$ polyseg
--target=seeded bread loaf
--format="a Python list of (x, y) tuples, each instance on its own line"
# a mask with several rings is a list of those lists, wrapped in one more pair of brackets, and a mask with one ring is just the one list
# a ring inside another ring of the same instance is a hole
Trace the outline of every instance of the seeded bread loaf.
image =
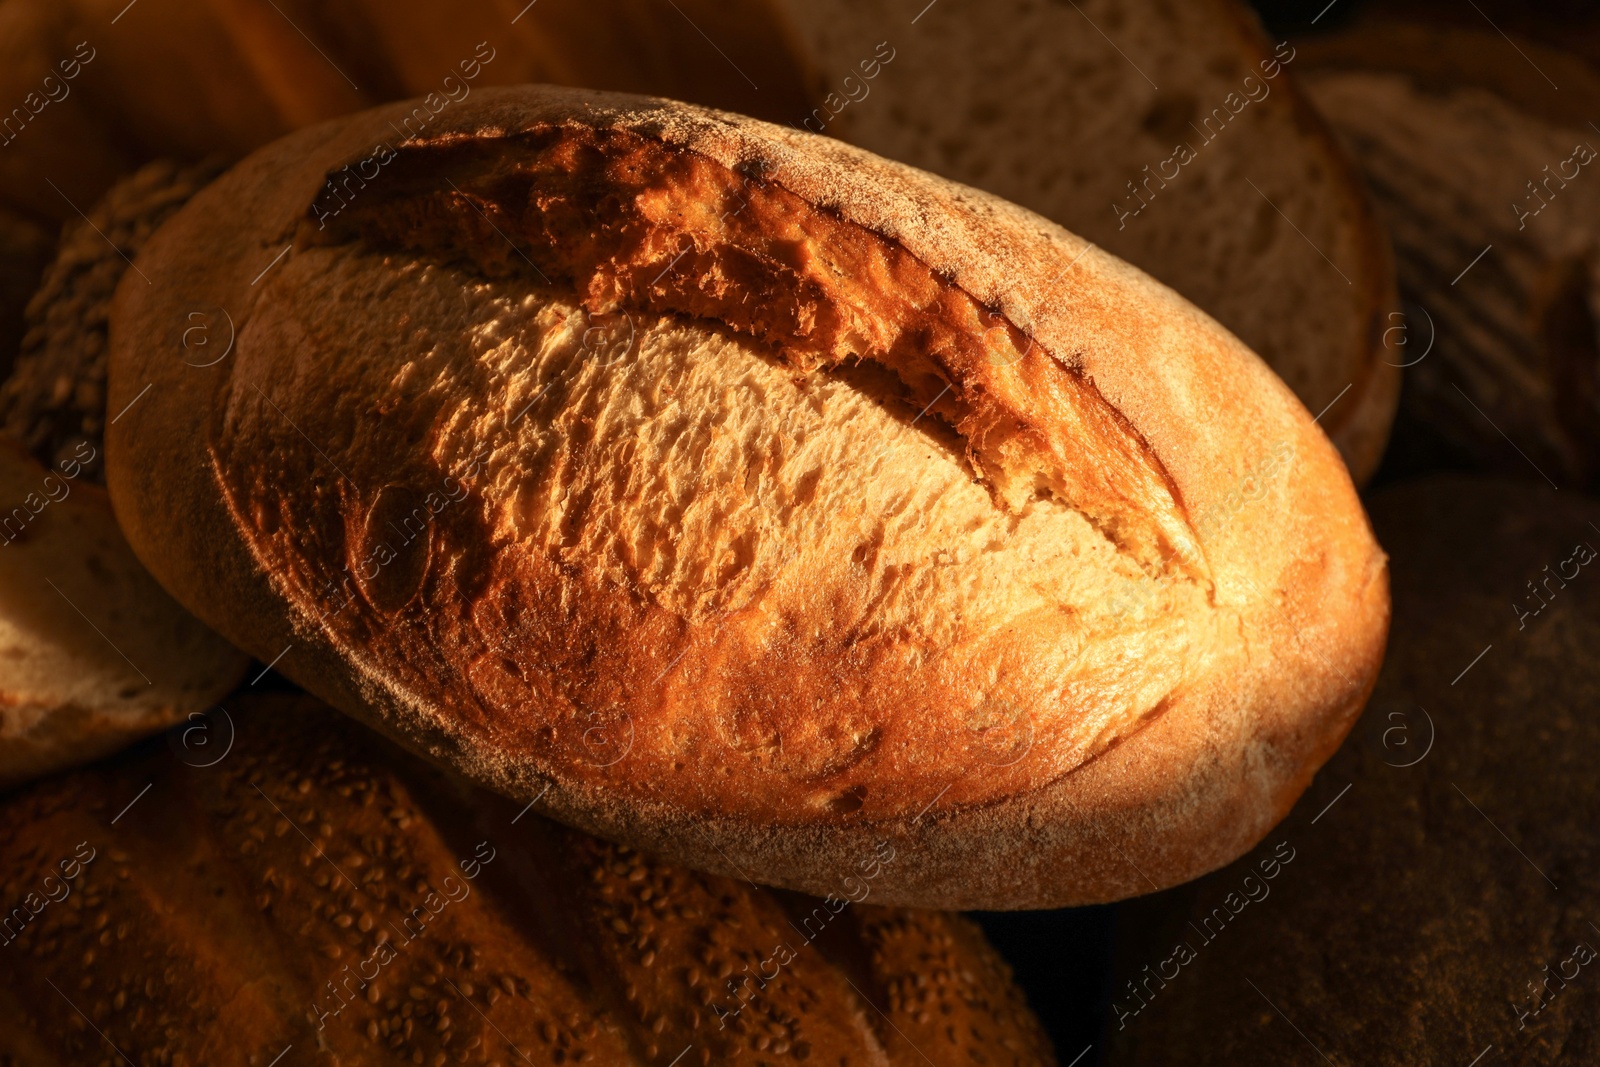
[[(1010, 204), (822, 138), (659, 100), (533, 87), (477, 94), (425, 140), (389, 146), (390, 108), (301, 132), (262, 150), (195, 197), (150, 239), (113, 305), (108, 481), (130, 543), (173, 594), (223, 633), (317, 694), (473, 777), (575, 825), (718, 872), (824, 893), (884, 839), (902, 856), (878, 883), (883, 900), (933, 906), (1021, 907), (1108, 899), (1189, 878), (1238, 854), (1278, 819), (1359, 711), (1380, 660), (1387, 618), (1385, 567), (1340, 459), (1290, 392), (1240, 342), (1169, 290), (1069, 233)], [(225, 308), (238, 334), (229, 359), (186, 366), (170, 339), (193, 308)]]
[(179, 203), (216, 170), (188, 174), (189, 187), (169, 188), (176, 175), (170, 167), (152, 170), (128, 182), (88, 219), (69, 227), (46, 269), (33, 239), (4, 242), (16, 259), (0, 259), (0, 267), (31, 294), (10, 338), (14, 364), (0, 389), (0, 412), (7, 434), (0, 442), (0, 789), (66, 767), (83, 764), (205, 709), (239, 682), (249, 660), (177, 605), (139, 563), (117, 527), (103, 483), (106, 335), (110, 296), (127, 263), (103, 235), (109, 233), (131, 254), (159, 221), (162, 194)]
[[(36, 786), (7, 802), (0, 820), (0, 947), (11, 962), (0, 977), (0, 1060), (17, 1067), (114, 1062), (258, 1065), (285, 1062), (659, 1065), (814, 1064), (1046, 1067), (1055, 1060), (1003, 964), (973, 926), (956, 915), (878, 908), (868, 872), (819, 901), (683, 870), (654, 857), (553, 825), (515, 804), (459, 785), (310, 698), (282, 695), (232, 701), (228, 710), (120, 761)], [(872, 863), (893, 863), (887, 848)]]

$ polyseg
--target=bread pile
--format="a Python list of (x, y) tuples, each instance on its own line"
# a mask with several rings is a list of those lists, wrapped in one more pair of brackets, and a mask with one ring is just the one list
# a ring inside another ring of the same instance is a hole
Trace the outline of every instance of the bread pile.
[(1118, 908), (1119, 943), (1106, 1029), (1110, 1063), (1584, 1063), (1597, 1057), (1596, 989), (1586, 980), (1600, 940), (1588, 885), (1596, 868), (1592, 802), (1597, 682), (1590, 650), (1600, 635), (1600, 596), (1590, 570), (1600, 551), (1600, 501), (1593, 499), (1600, 439), (1600, 343), (1595, 276), (1594, 110), (1600, 94), (1587, 23), (1489, 3), (1456, 13), (1420, 1), (1374, 13), (1304, 48), (1308, 92), (1361, 166), (1395, 244), (1404, 308), (1390, 320), (1392, 359), (1406, 365), (1396, 471), (1471, 471), (1399, 481), (1371, 499), (1373, 520), (1394, 572), (1394, 615), (1388, 656), (1370, 706), (1350, 738), (1266, 844), (1208, 878)]
[[(440, 119), (433, 139), (382, 152), (398, 106), (301, 132), (260, 151), (201, 192), (153, 236), (112, 305), (111, 370), (108, 482), (123, 527), (153, 574), (219, 632), (327, 700), (494, 787), (588, 829), (728, 874), (824, 893), (885, 836), (905, 853), (879, 887), (886, 900), (930, 906), (1035, 906), (1109, 899), (1137, 890), (1140, 875), (1177, 883), (1234, 855), (1275, 821), (1357, 712), (1378, 664), (1387, 612), (1384, 567), (1343, 466), (1302, 406), (1237, 340), (1149, 278), (1017, 207), (813, 135), (653, 100), (547, 88), (484, 90)], [(242, 309), (230, 359), (202, 369), (172, 359), (159, 340), (191, 305)], [(358, 175), (376, 157), (382, 180)]]
[[(896, 0), (775, 0), (824, 99), (796, 123), (1006, 197), (1078, 233), (1179, 291), (1245, 341), (1291, 386), (1339, 447), (1359, 484), (1375, 471), (1394, 410), (1400, 374), (1384, 355), (1378, 323), (1396, 304), (1389, 251), (1354, 172), (1296, 83), (1302, 61), (1297, 42), (1268, 39), (1250, 15), (1233, 2), (1164, 3), (1118, 0), (1042, 4), (1026, 0), (945, 0), (921, 14)], [(868, 84), (859, 66), (881, 38), (894, 55), (888, 70)], [(838, 103), (864, 91), (871, 95), (846, 108)]]
[[(1485, 1042), (1539, 1063), (1585, 1045), (1581, 916), (1499, 852), (1419, 851), (1484, 819), (1549, 887), (1582, 883), (1586, 582), (1600, 511), (1571, 490), (1596, 478), (1600, 383), (1583, 113), (1595, 77), (1581, 59), (1528, 47), (1572, 95), (1490, 65), (1488, 35), (1371, 21), (1323, 38), (1270, 38), (1235, 0), (869, 3), (367, 4), (0, 0), (0, 89), (25, 102), (0, 146), (0, 790), (0, 946), (22, 961), (0, 984), (0, 1057), (7, 1062), (678, 1063), (1051, 1064), (1064, 1007), (1018, 985), (976, 927), (945, 909), (1043, 909), (1157, 896), (1123, 908), (1108, 1052), (1126, 1062), (1354, 1057), (1419, 1063)], [(1378, 474), (1467, 465), (1551, 483), (1547, 492), (1468, 476), (1384, 488), (1376, 536), (1357, 491)], [(1505, 982), (1541, 961), (1515, 1032), (1484, 1014)], [(1427, 1004), (1415, 1031), (1378, 1041), (1382, 1002)], [(1561, 746), (1541, 800), (1519, 792), (1547, 745)], [(1508, 221), (1491, 209), (1526, 169), (1531, 197)], [(1389, 664), (1391, 562), (1400, 599)]]

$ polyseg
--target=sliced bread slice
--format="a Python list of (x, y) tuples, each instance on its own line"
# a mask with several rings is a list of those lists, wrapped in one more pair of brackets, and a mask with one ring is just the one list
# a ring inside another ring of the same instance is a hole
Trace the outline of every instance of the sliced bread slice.
[(791, 123), (838, 136), (876, 152), (1003, 196), (1050, 218), (1147, 271), (1201, 307), (1250, 345), (1293, 388), (1338, 446), (1359, 482), (1372, 472), (1382, 451), (1398, 394), (1398, 370), (1383, 359), (1384, 316), (1397, 308), (1390, 255), (1357, 176), (1291, 79), (1297, 53), (1289, 43), (1272, 47), (1243, 6), (1230, 0), (1177, 4), (1159, 0), (985, 0), (769, 0), (781, 8), (818, 84), (819, 107)]
[(1600, 132), (1588, 119), (1600, 94), (1600, 75), (1576, 57), (1478, 31), (1386, 23), (1367, 25), (1307, 49), (1307, 87), (1364, 168), (1397, 250), (1402, 291), (1419, 309), (1408, 316), (1414, 347), (1406, 393), (1406, 413), (1476, 465), (1561, 486), (1600, 484), (1600, 276)]
[(118, 529), (106, 492), (83, 477), (95, 449), (85, 441), (82, 452), (47, 470), (7, 440), (0, 443), (0, 731), (0, 790), (59, 769), (86, 763), (205, 709), (237, 685), (249, 661), (172, 600), (137, 560)]

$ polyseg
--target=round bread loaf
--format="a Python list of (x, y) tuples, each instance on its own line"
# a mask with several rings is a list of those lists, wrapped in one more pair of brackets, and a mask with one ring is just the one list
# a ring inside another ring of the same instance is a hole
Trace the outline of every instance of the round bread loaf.
[(1392, 489), (1373, 500), (1373, 520), (1394, 564), (1394, 636), (1370, 711), (1291, 816), (1259, 853), (1179, 891), (1122, 906), (1117, 925), (1133, 935), (1122, 948), (1111, 1023), (1118, 1064), (1528, 1064), (1592, 1063), (1600, 1057), (1600, 1033), (1592, 1023), (1600, 1004), (1600, 913), (1593, 888), (1600, 869), (1592, 800), (1600, 733), (1593, 713), (1600, 700), (1600, 501), (1532, 486), (1452, 476)]
[[(1340, 459), (1287, 388), (1233, 336), (1152, 279), (1019, 207), (826, 139), (672, 102), (541, 87), (479, 92), (422, 137), (392, 144), (397, 105), (297, 133), (258, 152), (196, 196), (151, 238), (112, 303), (108, 485), (132, 545), (174, 596), (235, 641), (317, 694), (486, 784), (577, 826), (722, 873), (826, 893), (886, 840), (897, 850), (878, 883), (884, 900), (930, 906), (1022, 907), (1104, 900), (1192, 877), (1239, 854), (1280, 817), (1351, 724), (1376, 676), (1388, 618), (1385, 566)], [(186, 359), (182, 332), (194, 314), (231, 333), (227, 359)]]
[(11, 961), (0, 978), (0, 1060), (17, 1067), (94, 1063), (255, 1064), (317, 1060), (342, 1064), (656, 1064), (1049, 1065), (1055, 1059), (1004, 966), (973, 925), (957, 916), (873, 906), (871, 878), (824, 901), (779, 893), (689, 871), (558, 826), (446, 777), (308, 697), (251, 697), (169, 736), (171, 743), (35, 787), (9, 801), (0, 820), (1, 945)]

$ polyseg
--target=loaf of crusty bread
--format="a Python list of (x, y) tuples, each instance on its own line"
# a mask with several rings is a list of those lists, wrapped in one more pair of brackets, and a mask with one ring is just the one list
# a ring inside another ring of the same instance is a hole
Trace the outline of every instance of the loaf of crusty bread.
[(1362, 1064), (1384, 1067), (1430, 1063), (1564, 1065), (1600, 1060), (1600, 983), (1593, 980), (1600, 947), (1590, 888), (1600, 874), (1592, 798), (1600, 743), (1600, 663), (1592, 653), (1600, 641), (1600, 502), (1571, 492), (1451, 475), (1387, 490), (1372, 501), (1374, 523), (1394, 562), (1394, 636), (1370, 710), (1288, 819), (1255, 854), (1195, 884), (1119, 908), (1118, 929), (1125, 932), (1108, 1022), (1115, 1065)]
[(510, 802), (460, 786), (310, 698), (283, 695), (234, 701), (229, 710), (131, 758), (36, 786), (7, 802), (0, 820), (0, 952), (0, 1061), (18, 1067), (114, 1062), (265, 1065), (275, 1062), (596, 1065), (822, 1064), (1049, 1067), (1050, 1047), (1002, 963), (974, 926), (956, 915), (876, 907), (871, 872), (897, 858), (886, 848), (826, 901), (782, 894), (695, 872), (549, 823)]
[(1600, 485), (1600, 278), (1600, 181), (1594, 180), (1600, 137), (1592, 125), (1600, 75), (1577, 58), (1483, 32), (1378, 23), (1307, 47), (1308, 88), (1363, 166), (1395, 243), (1409, 309), (1388, 325), (1394, 351), (1407, 368), (1406, 413), (1476, 465), (1561, 486)]
[(537, 5), (366, 0), (286, 0), (252, 13), (209, 0), (146, 7), (118, 21), (115, 36), (98, 32), (124, 9), (124, 0), (2, 0), (0, 21), (0, 94), (40, 109), (0, 158), (0, 201), (65, 220), (93, 201), (119, 172), (155, 157), (194, 161), (209, 153), (236, 156), (294, 128), (396, 97), (423, 97), (395, 121), (397, 136), (429, 132), (437, 116), (486, 86), (542, 82), (665, 95), (839, 136), (870, 150), (991, 191), (1040, 212), (1173, 286), (1246, 340), (1321, 418), (1360, 482), (1369, 477), (1382, 452), (1398, 391), (1398, 371), (1379, 339), (1397, 305), (1386, 247), (1357, 181), (1293, 82), (1301, 61), (1288, 43), (1273, 47), (1238, 0), (1172, 6), (1122, 0), (1043, 6), (1027, 0), (943, 0), (921, 14), (892, 0), (856, 3), (792, 0), (731, 4), (710, 0), (542, 0)]
[[(1382, 350), (1384, 315), (1399, 310), (1388, 246), (1357, 175), (1296, 84), (1302, 63), (1295, 43), (1268, 41), (1250, 9), (1238, 0), (1083, 0), (1072, 4), (1013, 0), (766, 0), (780, 11), (812, 73), (817, 104), (787, 121), (989, 191), (1038, 212), (1166, 282), (1238, 335), (1294, 389), (1342, 451), (1359, 484), (1372, 474), (1383, 451), (1399, 390), (1398, 359)], [(724, 40), (739, 40), (738, 27), (712, 29)]]
[[(108, 486), (130, 542), (173, 595), (230, 638), (322, 697), (490, 786), (586, 829), (722, 873), (824, 893), (884, 840), (898, 851), (876, 886), (883, 900), (933, 906), (1016, 907), (1110, 899), (1192, 877), (1237, 855), (1277, 820), (1347, 730), (1376, 675), (1387, 623), (1386, 569), (1340, 458), (1288, 389), (1230, 333), (1144, 274), (1021, 208), (823, 138), (659, 100), (527, 86), (476, 94), (423, 140), (391, 145), (392, 107), (300, 132), (260, 151), (199, 194), (152, 236), (112, 304)], [(228, 359), (200, 368), (172, 358), (173, 325), (196, 306), (227, 309), (238, 335)]]

